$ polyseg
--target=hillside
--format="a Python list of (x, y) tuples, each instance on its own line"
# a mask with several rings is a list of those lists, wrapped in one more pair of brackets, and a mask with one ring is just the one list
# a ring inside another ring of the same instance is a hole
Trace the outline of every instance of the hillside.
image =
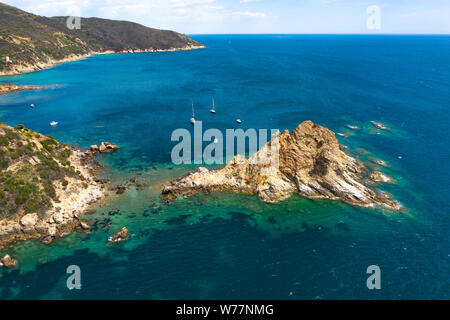
[(79, 58), (96, 53), (111, 52), (146, 51), (173, 50), (182, 50), (200, 48), (204, 46), (184, 35), (171, 31), (153, 29), (132, 22), (118, 21), (96, 18), (81, 18), (81, 30), (71, 30), (67, 28), (66, 23), (67, 17), (55, 17), (49, 18), (35, 15), (5, 4), (0, 3), (0, 75), (28, 72), (45, 68), (55, 63)]
[(103, 196), (104, 187), (95, 176), (95, 170), (90, 166), (88, 153), (82, 152), (57, 141), (53, 137), (41, 135), (20, 125), (13, 128), (5, 124), (0, 124), (0, 243), (14, 239), (47, 236), (54, 237), (78, 225), (81, 212), (92, 202)]

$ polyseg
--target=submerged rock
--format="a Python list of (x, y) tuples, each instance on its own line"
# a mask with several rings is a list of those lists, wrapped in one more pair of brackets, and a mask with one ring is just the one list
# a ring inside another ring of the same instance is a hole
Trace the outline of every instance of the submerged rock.
[(159, 204), (155, 203), (154, 203), (151, 208), (152, 213), (156, 214), (157, 213), (161, 210), (161, 208)]
[(85, 210), (83, 214), (87, 215), (91, 215), (97, 212), (96, 211), (95, 209), (88, 209), (86, 210)]
[(359, 161), (342, 151), (334, 133), (328, 129), (309, 121), (304, 121), (291, 133), (287, 130), (273, 136), (271, 140), (256, 153), (248, 159), (243, 156), (238, 155), (222, 169), (210, 171), (205, 168), (201, 168), (197, 171), (167, 183), (162, 187), (161, 197), (165, 201), (170, 203), (179, 196), (187, 197), (198, 192), (229, 191), (250, 194), (257, 194), (262, 201), (269, 203), (275, 203), (287, 198), (296, 193), (309, 198), (324, 198), (343, 201), (353, 205), (368, 207), (383, 206), (397, 211), (401, 206), (396, 202), (388, 199), (363, 184), (363, 177), (368, 170)]
[(376, 128), (384, 130), (388, 130), (389, 128), (386, 126), (378, 122), (372, 121), (370, 121)]
[(369, 157), (368, 160), (380, 166), (387, 167), (389, 167), (389, 165), (384, 161), (380, 159), (372, 158), (374, 157)]
[(130, 234), (128, 229), (125, 227), (123, 227), (114, 234), (113, 236), (109, 237), (108, 242), (111, 243), (115, 243), (124, 241), (128, 239)]
[(123, 185), (118, 185), (116, 188), (116, 194), (123, 194), (127, 189), (127, 187)]

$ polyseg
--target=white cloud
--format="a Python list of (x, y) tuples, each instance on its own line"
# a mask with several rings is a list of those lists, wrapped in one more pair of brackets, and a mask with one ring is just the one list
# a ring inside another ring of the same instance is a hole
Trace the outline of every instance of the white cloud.
[(259, 12), (255, 12), (245, 11), (243, 12), (240, 11), (236, 12), (232, 12), (231, 15), (234, 16), (244, 16), (254, 18), (258, 18), (265, 17), (266, 15), (265, 13)]
[[(221, 0), (60, 0), (6, 0), (9, 4), (39, 15), (47, 16), (76, 15), (83, 17), (95, 17), (133, 21), (150, 27), (174, 30), (185, 33), (191, 33), (216, 32), (228, 24), (235, 26), (237, 21), (261, 18), (267, 17), (265, 13), (246, 10), (239, 10), (239, 3), (232, 3)], [(248, 2), (257, 0), (241, 0)]]
[[(366, 31), (366, 4), (372, 0), (285, 0), (273, 1), (251, 0), (0, 0), (24, 10), (44, 16), (73, 15), (73, 8), (78, 8), (82, 17), (97, 17), (133, 21), (150, 27), (168, 29), (186, 33), (290, 33), (349, 33)], [(383, 32), (408, 33), (450, 33), (448, 0), (438, 0), (430, 1), (422, 0), (406, 1), (376, 0), (382, 8)]]

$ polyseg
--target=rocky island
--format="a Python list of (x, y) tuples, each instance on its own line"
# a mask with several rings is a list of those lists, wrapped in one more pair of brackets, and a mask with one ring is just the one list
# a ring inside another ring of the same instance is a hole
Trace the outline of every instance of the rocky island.
[[(353, 205), (365, 207), (380, 207), (398, 211), (403, 207), (397, 202), (387, 197), (385, 193), (378, 191), (367, 186), (373, 184), (371, 178), (379, 178), (379, 175), (373, 174), (358, 160), (343, 151), (335, 135), (331, 130), (310, 121), (304, 121), (291, 133), (287, 130), (277, 134), (262, 148), (248, 159), (244, 156), (238, 155), (222, 169), (211, 171), (203, 167), (183, 177), (170, 181), (162, 186), (161, 198), (169, 204), (179, 196), (188, 197), (198, 192), (227, 191), (249, 194), (257, 194), (262, 201), (269, 203), (276, 203), (289, 197), (293, 194), (298, 194), (310, 198), (324, 198), (334, 200), (340, 200)], [(272, 147), (275, 143), (278, 147), (278, 162), (277, 167), (259, 160), (271, 154)]]
[(43, 238), (45, 243), (49, 243), (55, 238), (69, 233), (76, 228), (90, 229), (80, 218), (88, 206), (104, 196), (107, 191), (104, 180), (97, 178), (97, 172), (99, 167), (93, 159), (93, 153), (89, 151), (82, 151), (59, 142), (52, 137), (43, 135), (18, 125), (13, 128), (1, 122), (0, 127), (0, 247), (11, 241), (38, 238)]

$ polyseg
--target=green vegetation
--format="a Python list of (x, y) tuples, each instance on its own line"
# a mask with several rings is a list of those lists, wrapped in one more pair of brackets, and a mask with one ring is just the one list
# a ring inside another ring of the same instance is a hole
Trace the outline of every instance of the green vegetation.
[(52, 206), (52, 202), (59, 202), (55, 188), (58, 182), (65, 188), (69, 185), (68, 177), (74, 177), (81, 181), (85, 180), (78, 171), (73, 168), (68, 160), (73, 151), (65, 144), (60, 143), (52, 137), (45, 137), (25, 128), (16, 126), (14, 129), (4, 124), (0, 124), (0, 219), (14, 219), (28, 213), (36, 212), (41, 215)]
[(200, 45), (184, 35), (171, 31), (148, 28), (135, 23), (94, 18), (81, 18), (81, 29), (69, 30), (66, 25), (67, 17), (56, 17), (50, 18), (34, 15), (0, 2), (0, 71), (7, 71), (13, 69), (15, 65), (23, 64), (33, 65), (47, 62), (48, 58), (58, 60), (66, 58), (72, 55), (80, 55), (89, 54), (93, 52), (112, 51), (118, 52), (126, 50), (162, 49), (179, 48), (189, 45)]
[(8, 147), (9, 145), (9, 141), (7, 137), (2, 137), (4, 136), (0, 137), (0, 146), (3, 146)]

